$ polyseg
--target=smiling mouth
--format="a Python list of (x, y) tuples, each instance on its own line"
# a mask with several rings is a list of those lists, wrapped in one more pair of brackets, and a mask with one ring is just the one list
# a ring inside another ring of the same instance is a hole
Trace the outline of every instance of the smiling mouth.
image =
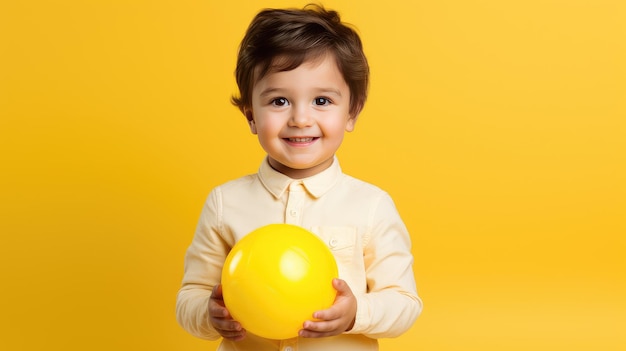
[(319, 138), (315, 137), (302, 137), (300, 138), (285, 138), (285, 140), (295, 143), (305, 143), (310, 142)]

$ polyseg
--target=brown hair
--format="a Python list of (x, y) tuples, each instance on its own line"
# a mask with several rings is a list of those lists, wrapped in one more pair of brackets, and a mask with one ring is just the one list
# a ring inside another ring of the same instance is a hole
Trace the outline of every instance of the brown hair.
[(265, 9), (258, 13), (251, 23), (240, 45), (235, 74), (240, 93), (239, 97), (233, 96), (231, 100), (242, 112), (252, 104), (252, 91), (254, 84), (271, 71), (288, 71), (296, 68), (306, 61), (317, 59), (328, 53), (332, 54), (342, 75), (350, 90), (350, 114), (356, 116), (363, 108), (367, 95), (369, 76), (369, 67), (362, 47), (362, 43), (356, 31), (341, 21), (338, 12), (324, 9), (322, 6), (309, 4), (302, 9)]

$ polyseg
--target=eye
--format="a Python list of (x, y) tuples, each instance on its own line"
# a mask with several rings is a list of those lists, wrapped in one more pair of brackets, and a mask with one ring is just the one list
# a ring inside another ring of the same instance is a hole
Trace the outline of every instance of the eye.
[(285, 98), (280, 97), (272, 100), (271, 99), (271, 104), (274, 106), (280, 107), (285, 106), (289, 104), (288, 100)]
[(327, 98), (323, 97), (318, 97), (314, 99), (313, 103), (318, 106), (325, 106), (331, 104), (331, 100)]

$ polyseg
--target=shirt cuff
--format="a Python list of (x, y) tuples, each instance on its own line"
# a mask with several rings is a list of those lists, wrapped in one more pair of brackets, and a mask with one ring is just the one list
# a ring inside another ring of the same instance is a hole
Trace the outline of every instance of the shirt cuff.
[(353, 327), (349, 330), (344, 333), (347, 334), (362, 334), (365, 329), (366, 329), (370, 322), (370, 318), (369, 307), (367, 299), (361, 296), (355, 296), (357, 303), (357, 309), (354, 323)]

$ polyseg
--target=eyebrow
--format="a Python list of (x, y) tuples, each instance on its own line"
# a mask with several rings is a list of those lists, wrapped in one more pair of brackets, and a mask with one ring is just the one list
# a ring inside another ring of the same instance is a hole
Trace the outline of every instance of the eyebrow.
[(278, 88), (273, 88), (271, 87), (264, 90), (260, 93), (260, 97), (265, 97), (269, 95), (273, 95), (273, 94), (281, 92), (282, 90)]
[[(315, 88), (314, 91), (319, 94), (328, 94), (335, 95), (339, 97), (343, 96), (342, 95), (340, 90), (339, 89), (329, 88)], [(283, 93), (286, 89), (276, 88), (270, 87), (260, 92), (260, 97), (266, 97), (270, 95)]]

